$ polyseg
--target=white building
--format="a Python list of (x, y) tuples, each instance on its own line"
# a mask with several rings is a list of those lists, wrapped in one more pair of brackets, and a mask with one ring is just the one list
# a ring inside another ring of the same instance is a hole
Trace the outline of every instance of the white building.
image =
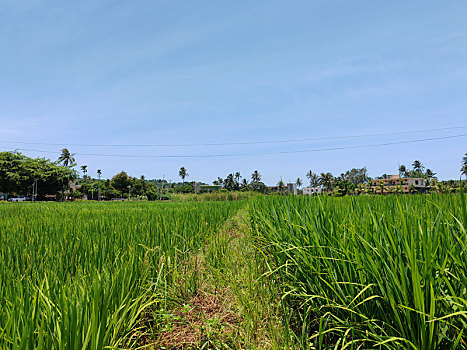
[(297, 188), (296, 183), (287, 183), (287, 187), (288, 193), (289, 194), (297, 195)]
[(304, 195), (312, 195), (325, 193), (327, 191), (322, 187), (317, 186), (315, 187), (304, 187), (302, 190)]

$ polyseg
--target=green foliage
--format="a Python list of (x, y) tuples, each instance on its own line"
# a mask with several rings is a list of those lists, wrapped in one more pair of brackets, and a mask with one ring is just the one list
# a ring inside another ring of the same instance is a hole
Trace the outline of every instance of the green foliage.
[(128, 192), (128, 188), (131, 184), (131, 180), (127, 173), (123, 171), (121, 171), (121, 172), (112, 177), (110, 183), (112, 187), (121, 192)]
[(210, 193), (194, 194), (190, 193), (186, 194), (175, 194), (171, 197), (173, 201), (188, 202), (193, 202), (216, 201), (240, 201), (250, 199), (258, 196), (259, 194), (255, 192), (249, 191), (250, 192), (242, 191), (233, 191), (222, 190)]
[(250, 207), (251, 222), (261, 250), (270, 268), (270, 278), (280, 285), (281, 297), (289, 331), (299, 348), (364, 348), (395, 349), (408, 348), (421, 350), (467, 348), (467, 283), (467, 243), (465, 200), (462, 195), (416, 195), (412, 196), (367, 196), (338, 198), (326, 197), (261, 197), (256, 199)]
[(142, 334), (140, 330), (142, 316), (150, 310), (156, 319), (171, 299), (171, 292), (178, 280), (176, 272), (188, 257), (203, 246), (206, 238), (213, 234), (224, 221), (243, 206), (245, 202), (217, 203), (102, 203), (76, 202), (72, 203), (25, 203), (21, 205), (0, 205), (0, 299), (2, 309), (0, 313), (0, 349), (82, 349), (135, 348)]
[(0, 152), (0, 192), (7, 193), (14, 193), (20, 195), (27, 195), (32, 193), (32, 187), (34, 179), (37, 179), (38, 189), (38, 198), (41, 199), (47, 194), (54, 195), (67, 189), (70, 181), (76, 178), (77, 174), (74, 170), (68, 167), (60, 166), (56, 163), (44, 158), (37, 158), (35, 159), (27, 157), (17, 152)]

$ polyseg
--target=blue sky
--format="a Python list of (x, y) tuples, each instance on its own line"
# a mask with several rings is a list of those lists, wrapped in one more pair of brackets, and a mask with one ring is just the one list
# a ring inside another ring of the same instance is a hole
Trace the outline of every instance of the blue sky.
[[(408, 2), (368, 1), (202, 1), (116, 1), (0, 0), (0, 150), (27, 149), (24, 154), (56, 159), (61, 148), (65, 146), (75, 153), (79, 165), (87, 164), (90, 174), (101, 168), (105, 178), (123, 169), (133, 176), (177, 180), (180, 166), (188, 168), (189, 179), (209, 182), (236, 170), (246, 177), (258, 169), (267, 184), (304, 178), (307, 171), (340, 173), (353, 167), (367, 167), (371, 176), (397, 172), (398, 164), (410, 165), (416, 158), (436, 172), (441, 179), (458, 178), (461, 158), (467, 150), (467, 137), (461, 137), (416, 143), (318, 152), (202, 158), (140, 158), (93, 156), (84, 154), (135, 155), (201, 155), (263, 153), (369, 145), (467, 134), (467, 128), (393, 135), (272, 144), (174, 147), (113, 147), (79, 146), (93, 144), (176, 144), (222, 143), (334, 137), (442, 128), (467, 125), (467, 1), (416, 1)], [(57, 145), (24, 144), (19, 142), (52, 143)]]

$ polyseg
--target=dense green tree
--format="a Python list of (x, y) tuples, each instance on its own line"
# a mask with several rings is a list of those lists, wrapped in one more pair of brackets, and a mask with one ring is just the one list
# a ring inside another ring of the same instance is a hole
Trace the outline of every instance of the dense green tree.
[(367, 170), (366, 167), (362, 167), (364, 168), (354, 168), (350, 170), (346, 171), (346, 173), (341, 176), (341, 181), (345, 180), (350, 182), (354, 185), (357, 185), (361, 183), (367, 183), (370, 179), (367, 174)]
[(60, 166), (56, 163), (44, 158), (30, 158), (18, 152), (0, 152), (0, 192), (5, 193), (23, 195), (27, 195), (32, 193), (32, 186), (35, 178), (37, 181), (37, 186), (38, 200), (43, 199), (46, 194), (55, 195), (62, 193), (69, 188), (69, 182), (77, 177), (76, 171), (68, 167)]
[(117, 190), (123, 195), (123, 194), (128, 192), (128, 188), (132, 183), (131, 179), (130, 178), (126, 172), (122, 170), (121, 172), (112, 177), (111, 182), (111, 186)]

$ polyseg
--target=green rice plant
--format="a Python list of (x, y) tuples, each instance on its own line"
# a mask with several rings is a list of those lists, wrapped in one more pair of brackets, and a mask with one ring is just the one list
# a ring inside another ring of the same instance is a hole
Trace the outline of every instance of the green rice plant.
[(465, 199), (462, 195), (367, 196), (339, 198), (321, 197), (284, 197), (256, 198), (250, 207), (251, 223), (265, 257), (271, 267), (269, 273), (279, 284), (287, 327), (294, 343), (305, 349), (312, 347), (322, 349), (326, 348), (443, 349), (467, 349), (467, 236), (466, 232), (467, 222)]
[(144, 333), (143, 315), (149, 310), (162, 310), (170, 300), (169, 292), (176, 281), (178, 268), (194, 252), (200, 249), (221, 224), (243, 206), (245, 202), (205, 203), (17, 203), (0, 206), (0, 349), (79, 349), (134, 348)]

